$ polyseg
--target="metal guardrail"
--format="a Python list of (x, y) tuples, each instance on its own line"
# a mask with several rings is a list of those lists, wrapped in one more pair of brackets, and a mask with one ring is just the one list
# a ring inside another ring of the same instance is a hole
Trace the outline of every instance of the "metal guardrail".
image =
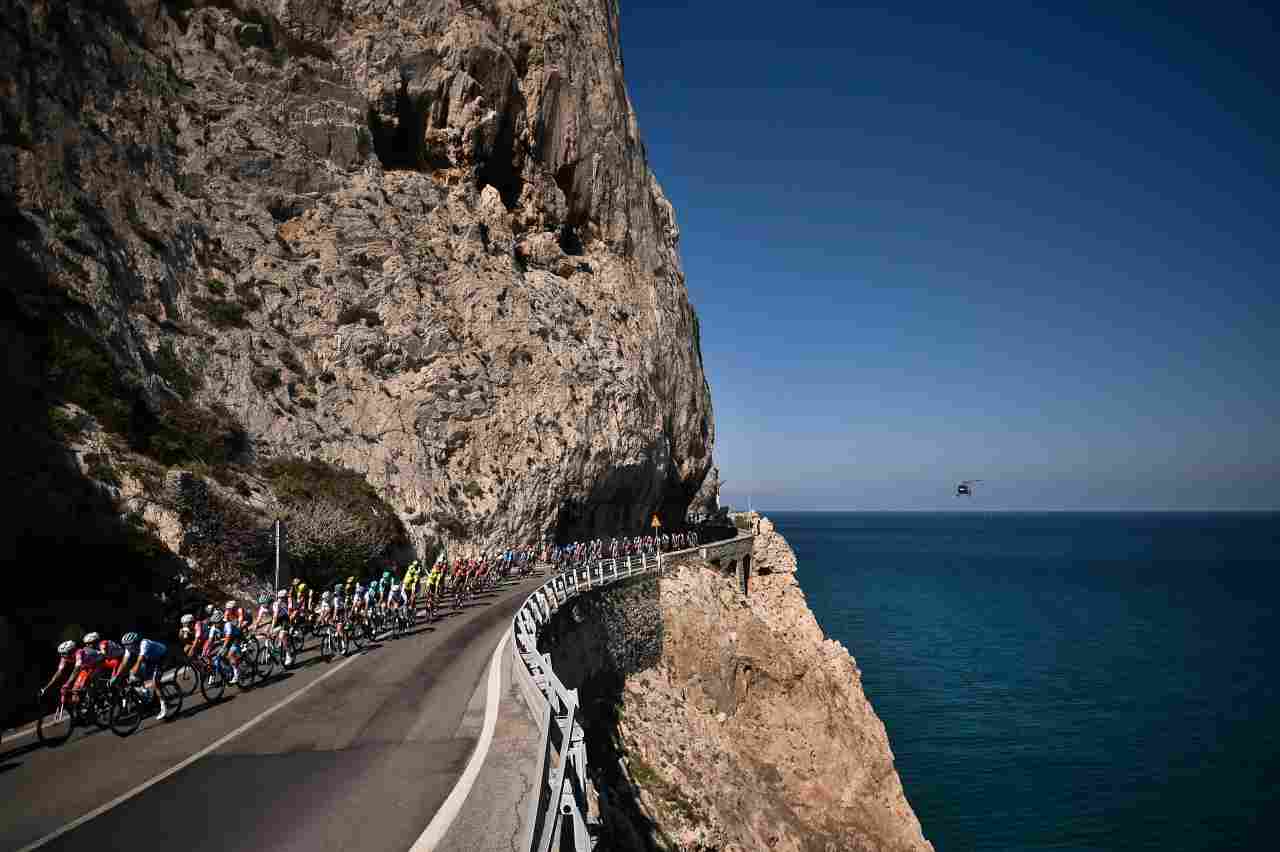
[[(578, 690), (565, 688), (552, 669), (550, 657), (537, 651), (537, 631), (551, 619), (560, 607), (582, 593), (637, 577), (661, 575), (666, 561), (685, 553), (705, 556), (719, 544), (738, 543), (751, 535), (741, 535), (727, 542), (702, 545), (669, 553), (600, 560), (553, 575), (527, 598), (513, 619), (511, 644), (515, 675), (526, 703), (540, 723), (542, 745), (536, 777), (537, 793), (529, 803), (528, 830), (521, 849), (531, 852), (549, 852), (552, 848), (562, 849), (570, 839), (575, 852), (589, 852), (594, 846), (599, 817), (591, 815), (587, 798), (587, 765), (585, 735), (579, 721)], [(551, 766), (553, 746), (560, 758)]]

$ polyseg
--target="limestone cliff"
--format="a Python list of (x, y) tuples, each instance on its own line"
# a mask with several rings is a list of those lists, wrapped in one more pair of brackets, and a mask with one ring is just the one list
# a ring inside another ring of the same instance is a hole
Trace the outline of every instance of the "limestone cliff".
[(845, 647), (823, 635), (798, 584), (795, 554), (766, 518), (760, 518), (748, 595), (741, 594), (734, 577), (692, 557), (660, 579), (575, 604), (577, 616), (555, 622), (546, 639), (559, 678), (579, 691), (589, 719), (588, 742), (605, 821), (605, 843), (617, 849), (745, 850), (932, 850), (904, 794), (886, 732), (861, 688), (861, 672)]
[[(23, 399), (39, 396), (39, 373), (60, 333), (86, 336), (112, 365), (98, 388), (109, 397), (116, 376), (129, 376), (129, 393), (105, 401), (123, 433), (182, 397), (237, 441), (225, 454), (227, 494), (253, 491), (250, 473), (264, 458), (287, 455), (321, 458), (361, 473), (396, 511), (419, 547), (448, 538), (478, 543), (638, 528), (652, 510), (679, 519), (710, 466), (714, 429), (695, 316), (685, 289), (674, 213), (650, 171), (623, 78), (616, 2), (601, 0), (0, 0), (0, 217), (5, 224), (3, 314), (9, 363), (24, 374)], [(129, 476), (113, 475), (98, 483), (127, 502), (139, 495)], [(218, 462), (193, 452), (161, 458), (153, 479), (179, 464)], [(91, 434), (111, 436), (114, 426), (92, 409)], [(64, 399), (33, 403), (38, 416)]]

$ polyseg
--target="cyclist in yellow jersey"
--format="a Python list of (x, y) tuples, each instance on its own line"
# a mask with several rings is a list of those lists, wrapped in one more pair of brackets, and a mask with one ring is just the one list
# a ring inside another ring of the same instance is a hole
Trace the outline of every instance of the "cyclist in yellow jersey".
[(417, 568), (418, 562), (415, 560), (406, 571), (402, 584), (407, 600), (412, 619), (416, 614), (417, 590), (418, 581)]

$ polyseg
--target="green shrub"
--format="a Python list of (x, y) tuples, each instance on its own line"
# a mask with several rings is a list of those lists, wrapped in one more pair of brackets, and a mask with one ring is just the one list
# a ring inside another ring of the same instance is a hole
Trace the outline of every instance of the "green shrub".
[(180, 400), (166, 400), (160, 404), (158, 412), (151, 415), (143, 436), (134, 442), (134, 448), (167, 466), (177, 466), (196, 461), (200, 461), (212, 466), (225, 465), (235, 462), (249, 447), (249, 438), (242, 426), (229, 410), (218, 403), (208, 409)]
[(161, 342), (154, 354), (159, 375), (181, 396), (185, 399), (190, 397), (195, 390), (201, 385), (201, 377), (189, 370), (179, 357), (171, 341), (166, 340)]
[(49, 330), (46, 366), (46, 385), (53, 397), (75, 403), (95, 417), (105, 430), (126, 436), (132, 431), (133, 401), (138, 392), (136, 379), (117, 370), (108, 352), (85, 331), (69, 324), (58, 324)]
[(225, 295), (227, 291), (227, 285), (223, 282), (215, 278), (209, 278), (205, 284), (207, 290), (215, 295), (220, 297)]
[(109, 456), (104, 453), (91, 453), (84, 456), (89, 475), (95, 479), (117, 488), (121, 485), (121, 481), (110, 460)]
[(72, 439), (82, 434), (89, 427), (88, 419), (85, 415), (70, 413), (59, 407), (54, 406), (49, 408), (48, 413), (49, 428), (56, 435), (65, 439)]
[(366, 572), (395, 546), (404, 542), (405, 534), (397, 516), (361, 474), (323, 461), (286, 458), (271, 461), (262, 468), (282, 506), (289, 558), (312, 581), (325, 582), (339, 576)]
[(214, 326), (220, 328), (247, 327), (248, 323), (244, 318), (245, 310), (244, 306), (236, 302), (213, 299), (196, 298), (191, 301), (195, 307), (203, 313)]
[(464, 493), (470, 498), (475, 499), (483, 495), (483, 489), (476, 480), (469, 480), (463, 488)]

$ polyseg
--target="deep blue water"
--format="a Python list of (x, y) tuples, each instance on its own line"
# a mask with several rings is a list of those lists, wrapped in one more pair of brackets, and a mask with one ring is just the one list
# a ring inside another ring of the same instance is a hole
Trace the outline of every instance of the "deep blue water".
[(928, 837), (939, 850), (1192, 850), (1275, 849), (1280, 831), (1280, 514), (781, 513), (769, 515), (797, 552), (803, 588), (823, 629), (848, 647), (862, 670), (866, 692), (887, 728), (905, 789)]

